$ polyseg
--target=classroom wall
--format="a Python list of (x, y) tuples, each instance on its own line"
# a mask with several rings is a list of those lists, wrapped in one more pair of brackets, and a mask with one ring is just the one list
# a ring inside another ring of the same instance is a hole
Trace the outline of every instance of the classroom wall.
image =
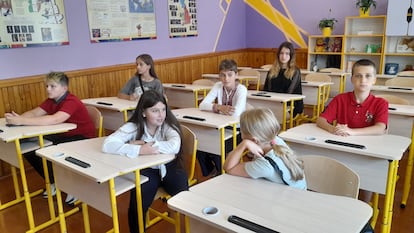
[[(359, 9), (356, 8), (355, 0), (314, 0), (310, 1), (298, 0), (244, 0), (248, 3), (251, 2), (253, 6), (247, 6), (246, 11), (246, 44), (248, 48), (274, 48), (279, 46), (283, 41), (288, 40), (294, 42), (297, 47), (303, 48), (307, 47), (307, 39), (308, 35), (320, 35), (321, 33), (318, 27), (319, 20), (323, 18), (335, 18), (338, 20), (332, 34), (343, 34), (344, 30), (345, 16), (355, 16), (359, 15)], [(371, 10), (371, 15), (386, 15), (388, 0), (377, 0), (377, 8)], [(306, 44), (301, 44), (299, 40), (293, 36), (296, 31), (301, 35), (301, 39)], [(291, 25), (285, 23), (279, 26), (278, 22), (286, 19)], [(328, 12), (331, 8), (331, 13)]]
[[(320, 34), (317, 24), (322, 17), (329, 17), (329, 8), (333, 9), (330, 17), (336, 17), (339, 21), (334, 33), (342, 35), (345, 16), (358, 14), (354, 1), (332, 0), (316, 0), (310, 1), (294, 0), (197, 0), (197, 16), (199, 33), (198, 37), (176, 38), (168, 38), (167, 0), (154, 0), (156, 12), (157, 32), (157, 39), (101, 43), (90, 43), (86, 5), (86, 1), (74, 1), (64, 0), (70, 44), (66, 46), (5, 49), (0, 49), (0, 80), (43, 74), (53, 70), (70, 71), (123, 64), (130, 64), (134, 62), (136, 56), (141, 53), (150, 53), (155, 60), (200, 54), (248, 48), (276, 48), (283, 41), (288, 40), (292, 41), (300, 48), (307, 48), (307, 38), (308, 34)], [(372, 15), (386, 14), (387, 0), (378, 0), (377, 9), (372, 11)], [(273, 18), (274, 15), (287, 20), (288, 24), (277, 25), (278, 18)]]
[[(66, 46), (8, 49), (0, 49), (0, 79), (4, 79), (34, 75), (43, 74), (53, 70), (67, 71), (129, 63), (135, 62), (135, 57), (142, 53), (149, 53), (156, 59), (170, 58), (210, 52), (245, 48), (245, 4), (241, 0), (233, 1), (229, 4), (227, 17), (221, 10), (220, 0), (197, 0), (198, 37), (169, 38), (168, 27), (167, 0), (154, 0), (156, 12), (156, 21), (157, 39), (100, 43), (90, 43), (86, 4), (86, 0), (76, 1), (64, 0), (69, 40), (70, 44)], [(226, 35), (216, 42), (216, 38), (220, 35), (220, 29), (224, 30)], [(223, 28), (220, 27), (225, 16), (226, 20)], [(230, 37), (231, 40), (225, 39)]]

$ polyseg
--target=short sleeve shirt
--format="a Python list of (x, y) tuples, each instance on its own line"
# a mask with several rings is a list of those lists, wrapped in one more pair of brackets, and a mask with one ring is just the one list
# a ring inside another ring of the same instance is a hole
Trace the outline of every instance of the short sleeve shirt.
[(143, 87), (144, 91), (150, 90), (154, 90), (158, 92), (162, 95), (163, 95), (163, 88), (162, 84), (160, 80), (156, 78), (149, 82), (142, 80), (142, 88), (139, 81), (139, 77), (138, 76), (134, 76), (129, 80), (121, 90), (120, 92), (127, 95), (130, 95), (134, 93), (139, 94), (137, 95), (142, 95), (143, 93), (142, 89)]
[[(284, 184), (284, 180), (290, 186), (300, 189), (306, 190), (307, 186), (305, 178), (296, 181), (292, 180), (290, 172), (284, 163), (274, 152), (274, 150), (270, 150), (265, 156), (270, 157), (277, 164), (279, 168), (282, 172), (282, 176), (279, 174), (269, 162), (268, 160), (263, 157), (259, 156), (255, 157), (252, 161), (245, 162), (245, 169), (248, 175), (254, 179), (263, 178), (271, 181), (277, 183)], [(287, 146), (285, 142), (279, 137), (275, 137), (276, 143), (280, 145)], [(282, 179), (283, 175), (283, 181)]]
[(48, 99), (43, 102), (40, 106), (48, 115), (52, 115), (59, 111), (65, 112), (71, 116), (64, 123), (74, 123), (78, 127), (62, 134), (68, 137), (77, 135), (81, 135), (87, 138), (91, 138), (96, 136), (96, 130), (93, 122), (89, 115), (87, 110), (83, 103), (74, 95), (68, 92), (63, 98), (56, 102), (56, 101), (52, 99)]
[(376, 97), (371, 94), (368, 97), (364, 102), (360, 104), (356, 102), (355, 96), (353, 92), (349, 92), (336, 95), (324, 111), (320, 116), (325, 118), (330, 124), (335, 120), (340, 124), (347, 124), (351, 128), (362, 128), (374, 125), (375, 124), (381, 122), (387, 125), (388, 123), (388, 102), (382, 98)]

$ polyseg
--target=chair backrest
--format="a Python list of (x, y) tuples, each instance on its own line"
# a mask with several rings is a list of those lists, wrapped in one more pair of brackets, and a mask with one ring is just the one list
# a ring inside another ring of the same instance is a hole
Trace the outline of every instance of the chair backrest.
[(197, 145), (198, 141), (195, 134), (190, 130), (187, 126), (181, 125), (181, 129), (183, 137), (182, 139), (183, 143), (183, 155), (182, 153), (184, 167), (188, 175), (188, 182), (189, 186), (194, 185), (197, 181), (195, 178), (195, 171), (196, 157)]
[(410, 105), (410, 102), (408, 100), (398, 96), (390, 95), (375, 95), (376, 97), (380, 97), (388, 101), (389, 104), (397, 104), (406, 105)]
[(337, 73), (342, 72), (343, 72), (341, 69), (337, 68), (323, 68), (318, 70), (320, 71), (318, 72), (339, 72)]
[(272, 64), (266, 64), (264, 65), (263, 65), (259, 68), (266, 69), (270, 69), (272, 66)]
[[(306, 75), (304, 80), (306, 81), (325, 82), (332, 82), (332, 78), (327, 74), (325, 73), (310, 73)], [(329, 85), (324, 88), (323, 98), (323, 102), (326, 103), (330, 97), (331, 85)]]
[(238, 72), (239, 77), (241, 75), (251, 76), (255, 76), (258, 78), (254, 79), (246, 79), (244, 83), (248, 89), (249, 83), (249, 82), (252, 83), (256, 84), (256, 88), (254, 89), (259, 90), (260, 88), (260, 72), (254, 69), (243, 69)]
[(322, 156), (314, 155), (304, 155), (299, 158), (304, 162), (305, 174), (308, 190), (311, 190), (317, 192), (335, 195), (352, 197), (357, 199), (359, 190), (359, 175), (350, 168), (341, 162), (334, 159)]
[(196, 79), (198, 80), (194, 80), (192, 83), (192, 84), (197, 85), (210, 86), (214, 86), (215, 82), (211, 81), (213, 80), (207, 79)]
[(93, 121), (96, 129), (97, 129), (97, 135), (98, 137), (102, 137), (103, 135), (103, 118), (101, 113), (98, 108), (89, 105), (85, 105), (90, 117)]
[(332, 82), (332, 79), (328, 74), (324, 73), (310, 73), (306, 75), (305, 78), (306, 81), (325, 82)]
[(407, 77), (397, 77), (390, 79), (386, 81), (385, 82), (385, 86), (392, 86), (409, 87), (414, 87), (414, 76), (413, 78)]
[(398, 73), (397, 72), (397, 76), (405, 76), (408, 77), (406, 76), (413, 77), (414, 77), (414, 71), (410, 70), (411, 71), (402, 71)]

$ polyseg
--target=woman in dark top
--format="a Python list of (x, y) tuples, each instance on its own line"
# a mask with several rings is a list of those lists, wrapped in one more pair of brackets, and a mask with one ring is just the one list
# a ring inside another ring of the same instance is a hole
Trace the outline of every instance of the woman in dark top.
[[(295, 55), (295, 51), (291, 42), (283, 42), (279, 47), (277, 54), (277, 58), (272, 66), (269, 71), (264, 85), (264, 90), (272, 92), (294, 94), (302, 94), (301, 77), (300, 69), (296, 66)], [(299, 100), (294, 102), (294, 109), (293, 116), (303, 113), (303, 100)]]

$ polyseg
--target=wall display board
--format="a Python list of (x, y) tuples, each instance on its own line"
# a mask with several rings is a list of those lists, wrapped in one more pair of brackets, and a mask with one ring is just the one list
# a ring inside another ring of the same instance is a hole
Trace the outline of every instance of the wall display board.
[(197, 27), (197, 21), (196, 14), (197, 16), (196, 5), (196, 0), (168, 0), (169, 29), (169, 33), (170, 37), (177, 37), (194, 36), (198, 36)]
[(120, 0), (116, 1), (110, 0), (87, 0), (87, 5), (89, 25), (90, 35), (91, 42), (106, 42), (132, 40), (143, 39), (156, 39), (156, 25), (154, 0)]
[(24, 1), (20, 0), (0, 0), (0, 48), (18, 48), (25, 47), (48, 46), (66, 45), (69, 44), (63, 0), (28, 0)]

